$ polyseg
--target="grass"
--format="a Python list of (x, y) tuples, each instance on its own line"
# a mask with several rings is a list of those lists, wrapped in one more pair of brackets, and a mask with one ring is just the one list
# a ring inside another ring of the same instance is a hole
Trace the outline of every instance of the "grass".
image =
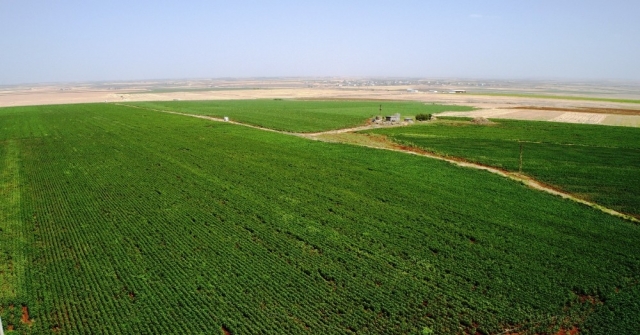
[[(0, 171), (19, 168), (20, 212), (28, 245), (24, 250), (27, 262), (18, 297), (0, 300), (1, 320), (21, 333), (91, 333), (98, 329), (107, 333), (220, 333), (224, 328), (234, 334), (342, 334), (353, 332), (368, 334), (414, 334), (431, 330), (434, 334), (499, 333), (508, 328), (547, 334), (576, 325), (583, 331), (633, 333), (640, 317), (634, 302), (639, 298), (640, 262), (640, 227), (593, 209), (533, 190), (489, 173), (456, 167), (444, 162), (400, 153), (315, 141), (223, 123), (115, 105), (113, 104), (23, 107), (0, 109), (0, 152), (5, 158)], [(20, 322), (20, 305), (28, 306), (31, 325)]]
[(609, 127), (559, 123), (501, 120), (489, 125), (476, 125), (469, 121), (452, 118), (431, 123), (410, 127), (376, 130), (370, 132), (385, 135), (396, 141), (415, 146), (444, 155), (461, 157), (471, 161), (496, 167), (511, 171), (520, 171), (520, 148), (522, 144), (522, 172), (544, 182), (555, 186), (563, 190), (619, 211), (640, 217), (640, 195), (637, 191), (640, 180), (640, 129), (625, 127)]
[[(363, 125), (372, 117), (379, 114), (388, 115), (400, 113), (404, 116), (413, 116), (420, 113), (432, 113), (446, 111), (469, 111), (474, 108), (462, 106), (428, 105), (417, 102), (374, 102), (352, 101), (302, 101), (280, 100), (242, 100), (238, 101), (180, 101), (129, 103), (133, 105), (148, 108), (219, 117), (228, 116), (232, 120), (257, 126), (292, 132), (317, 132)], [(382, 112), (378, 111), (382, 105)]]

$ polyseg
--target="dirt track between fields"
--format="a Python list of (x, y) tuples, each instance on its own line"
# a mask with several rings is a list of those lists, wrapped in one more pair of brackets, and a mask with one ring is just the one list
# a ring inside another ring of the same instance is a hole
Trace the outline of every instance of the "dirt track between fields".
[[(521, 183), (533, 189), (537, 190), (579, 203), (583, 204), (608, 214), (628, 220), (636, 223), (640, 223), (640, 221), (634, 217), (577, 197), (569, 193), (564, 192), (550, 185), (545, 184), (525, 175), (475, 163), (469, 162), (459, 158), (444, 157), (418, 148), (401, 145), (391, 141), (383, 136), (371, 136), (367, 134), (360, 134), (355, 132), (370, 129), (375, 129), (385, 127), (398, 127), (404, 125), (370, 125), (355, 127), (312, 133), (296, 133), (276, 130), (242, 123), (208, 116), (174, 112), (140, 107), (135, 107), (149, 110), (204, 119), (219, 122), (224, 122), (256, 129), (301, 137), (313, 140), (335, 143), (342, 143), (356, 145), (376, 149), (387, 150), (426, 157), (443, 161), (459, 166), (479, 170), (486, 171)], [(343, 136), (347, 134), (351, 136)]]
[[(318, 135), (335, 134), (327, 132), (313, 136), (304, 136), (307, 137), (328, 142), (336, 142), (354, 144), (371, 148), (389, 150), (399, 152), (407, 153), (444, 161), (458, 166), (486, 171), (524, 184), (531, 188), (583, 204), (599, 210), (608, 214), (629, 220), (640, 224), (640, 220), (628, 215), (585, 200), (577, 197), (569, 193), (564, 192), (550, 185), (545, 184), (525, 175), (475, 163), (469, 162), (459, 158), (444, 157), (421, 149), (401, 145), (388, 140), (381, 140), (378, 135), (374, 140), (369, 143), (366, 141), (356, 141), (355, 138), (347, 138), (347, 140), (343, 137), (336, 140), (329, 138), (323, 138)], [(370, 136), (366, 134), (355, 134), (359, 136)]]

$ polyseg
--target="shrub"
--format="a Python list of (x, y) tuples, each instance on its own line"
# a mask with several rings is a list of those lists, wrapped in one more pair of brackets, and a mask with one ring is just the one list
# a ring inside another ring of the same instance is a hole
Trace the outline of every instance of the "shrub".
[(432, 114), (417, 114), (415, 117), (416, 120), (419, 121), (424, 121), (431, 120), (432, 116)]

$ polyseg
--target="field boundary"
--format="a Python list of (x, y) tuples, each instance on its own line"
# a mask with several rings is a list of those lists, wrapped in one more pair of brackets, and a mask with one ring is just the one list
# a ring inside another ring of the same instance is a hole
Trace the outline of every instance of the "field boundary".
[(387, 145), (374, 145), (337, 140), (331, 140), (320, 137), (323, 135), (332, 135), (349, 133), (353, 133), (364, 130), (382, 128), (395, 127), (399, 127), (404, 125), (370, 125), (311, 133), (297, 133), (277, 130), (233, 121), (209, 116), (192, 114), (148, 108), (121, 104), (116, 104), (118, 105), (165, 113), (185, 116), (238, 125), (260, 130), (301, 137), (313, 140), (335, 143), (345, 143), (369, 148), (378, 149), (411, 154), (443, 161), (462, 167), (485, 171), (496, 174), (514, 181), (522, 183), (532, 189), (540, 191), (582, 204), (598, 210), (610, 215), (618, 217), (635, 223), (640, 225), (640, 220), (630, 215), (625, 214), (595, 203), (577, 197), (569, 193), (561, 191), (551, 186), (524, 175), (510, 172), (496, 168), (466, 161), (459, 158), (452, 158), (439, 155), (414, 147), (405, 146), (388, 141)]

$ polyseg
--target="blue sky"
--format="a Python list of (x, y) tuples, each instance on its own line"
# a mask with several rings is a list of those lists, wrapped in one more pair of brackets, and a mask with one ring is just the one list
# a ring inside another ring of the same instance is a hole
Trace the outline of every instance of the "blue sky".
[(640, 0), (580, 1), (557, 0), (445, 1), (277, 1), (64, 1), (0, 0), (0, 84), (48, 82), (193, 78), (303, 76), (441, 77), (501, 79), (614, 79), (640, 81)]

